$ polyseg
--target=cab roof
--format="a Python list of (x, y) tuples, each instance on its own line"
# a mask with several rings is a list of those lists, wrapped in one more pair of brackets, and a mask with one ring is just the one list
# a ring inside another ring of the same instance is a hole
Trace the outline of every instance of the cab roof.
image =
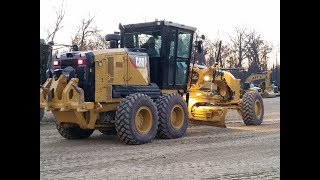
[(196, 31), (196, 28), (195, 27), (187, 26), (183, 24), (175, 23), (170, 21), (166, 21), (162, 20), (163, 21), (157, 21), (141, 23), (131, 24), (124, 25), (122, 26), (126, 29), (135, 28), (145, 27), (156, 26), (170, 26), (179, 28), (193, 31)]

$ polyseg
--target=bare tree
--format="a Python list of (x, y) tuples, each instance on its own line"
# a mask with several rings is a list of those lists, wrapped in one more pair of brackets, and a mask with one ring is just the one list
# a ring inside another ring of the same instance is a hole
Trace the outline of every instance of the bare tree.
[(251, 31), (251, 32), (247, 34), (248, 41), (247, 42), (247, 48), (248, 52), (247, 57), (249, 61), (249, 69), (250, 69), (254, 72), (260, 71), (263, 70), (267, 70), (267, 68), (268, 54), (272, 51), (272, 47), (267, 44), (265, 40), (264, 42), (261, 38), (261, 36), (254, 31)]
[[(271, 46), (267, 44), (267, 42), (261, 39), (260, 35), (253, 31), (249, 32), (245, 29), (236, 28), (236, 35), (233, 37), (229, 35), (232, 43), (230, 44), (226, 44), (222, 43), (220, 59), (218, 61), (220, 67), (225, 68), (242, 68), (244, 60), (248, 60), (249, 69), (254, 72), (263, 70), (267, 70), (267, 63), (269, 58), (269, 54), (272, 50)], [(219, 37), (212, 41), (209, 39), (204, 40), (203, 45), (204, 49), (204, 53), (200, 54), (195, 53), (196, 63), (200, 64), (204, 64), (207, 66), (211, 66), (217, 61), (217, 56), (219, 43), (221, 40)]]
[(52, 29), (48, 29), (47, 32), (47, 36), (46, 40), (47, 42), (52, 41), (54, 41), (54, 39), (56, 35), (56, 34), (63, 26), (62, 27), (61, 23), (64, 18), (65, 14), (64, 4), (64, 0), (58, 10), (56, 10), (56, 18), (54, 26)]
[(107, 45), (105, 41), (104, 36), (102, 36), (102, 35), (98, 33), (93, 36), (95, 37), (90, 37), (92, 38), (88, 39), (88, 41), (87, 45), (88, 49), (92, 50), (97, 49), (105, 49)]
[(221, 47), (221, 54), (220, 67), (222, 68), (226, 68), (228, 63), (229, 67), (229, 68), (234, 67), (235, 67), (236, 63), (236, 59), (232, 58), (232, 49), (231, 49), (229, 44), (222, 44)]
[(215, 63), (217, 54), (218, 52), (218, 47), (220, 39), (221, 38), (216, 38), (214, 42), (213, 42), (209, 39), (205, 39), (203, 46), (204, 48), (204, 56), (205, 54), (204, 64), (207, 66), (211, 66)]
[(92, 23), (94, 19), (94, 16), (92, 17), (89, 15), (88, 19), (84, 18), (81, 20), (81, 24), (78, 28), (76, 33), (75, 34), (71, 39), (72, 43), (78, 45), (80, 51), (84, 50), (88, 50), (101, 49), (105, 48), (106, 44), (105, 44), (103, 36), (100, 33), (101, 30), (98, 30), (97, 26), (92, 26)]
[(263, 47), (262, 45), (260, 52), (261, 60), (261, 61), (259, 65), (260, 69), (264, 71), (265, 71), (269, 68), (267, 68), (269, 57), (269, 52), (270, 54), (273, 48), (271, 47), (273, 46), (268, 45), (266, 41), (264, 41)]
[[(217, 56), (219, 47), (219, 43), (221, 40), (220, 38), (216, 38), (213, 43), (209, 40), (206, 40), (204, 47), (206, 54), (206, 65), (208, 66), (212, 66), (217, 60)], [(232, 49), (231, 49), (229, 44), (223, 44), (222, 42), (221, 49), (220, 59), (218, 59), (218, 63), (219, 63), (221, 68), (225, 68), (226, 66), (231, 64), (232, 67), (235, 67), (235, 63), (236, 59), (233, 59), (229, 57), (232, 56)]]
[[(203, 53), (198, 53), (195, 51), (192, 52), (192, 57), (195, 57), (195, 63), (202, 65), (206, 65), (208, 67), (213, 65), (216, 61), (219, 46), (219, 42), (222, 40), (218, 37), (213, 41), (211, 41), (211, 40), (207, 38), (204, 40), (203, 41)], [(230, 45), (228, 44), (223, 44), (222, 42), (220, 58), (218, 61), (218, 62), (222, 68), (226, 67), (226, 63), (231, 53)], [(197, 38), (195, 37), (197, 36), (196, 34), (193, 41), (196, 42)], [(199, 34), (198, 32), (196, 33)]]
[(241, 68), (243, 60), (247, 57), (247, 53), (248, 53), (246, 46), (246, 33), (247, 29), (243, 28), (236, 28), (235, 31), (235, 36), (233, 37), (229, 35), (230, 39), (232, 43), (232, 48), (233, 52), (237, 53), (237, 58), (238, 64), (235, 66)]
[(207, 38), (204, 42), (204, 49), (206, 58), (205, 59), (205, 65), (208, 66), (212, 66), (214, 64), (215, 58), (215, 53), (216, 49), (213, 43), (208, 39)]
[(226, 50), (225, 51), (225, 61), (227, 66), (228, 64), (228, 68), (234, 68), (238, 67), (238, 60), (236, 52), (233, 50), (231, 45), (228, 45)]

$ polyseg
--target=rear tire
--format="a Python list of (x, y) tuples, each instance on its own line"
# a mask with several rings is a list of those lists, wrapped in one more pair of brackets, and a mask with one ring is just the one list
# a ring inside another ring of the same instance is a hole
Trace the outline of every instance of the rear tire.
[(72, 126), (65, 127), (60, 125), (56, 125), (56, 127), (58, 131), (61, 135), (63, 137), (67, 139), (83, 139), (87, 138), (92, 134), (94, 130), (88, 129), (82, 129), (76, 125)]
[(187, 107), (186, 103), (182, 97), (178, 94), (167, 94), (162, 96), (156, 101), (157, 109), (158, 107), (159, 121), (159, 125), (158, 134), (157, 134), (159, 138), (168, 139), (178, 138), (184, 135), (188, 126), (188, 122), (189, 120)]
[(116, 112), (115, 127), (120, 140), (127, 144), (142, 144), (150, 142), (155, 136), (157, 132), (158, 126), (158, 119), (157, 108), (153, 102), (150, 97), (144, 94), (135, 93), (128, 96), (120, 103)]
[(241, 108), (243, 120), (246, 125), (259, 125), (263, 122), (264, 110), (264, 106), (263, 101), (261, 96), (258, 92), (254, 91), (248, 91), (243, 95), (242, 102), (242, 108)]

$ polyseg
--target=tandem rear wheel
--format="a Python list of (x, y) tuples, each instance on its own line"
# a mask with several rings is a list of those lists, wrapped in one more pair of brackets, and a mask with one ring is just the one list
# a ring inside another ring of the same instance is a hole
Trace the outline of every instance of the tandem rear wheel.
[(155, 136), (157, 132), (158, 128), (158, 122), (159, 116), (158, 118), (157, 108), (151, 98), (144, 94), (136, 93), (127, 96), (118, 106), (116, 113), (115, 124), (116, 130), (120, 140), (127, 144), (142, 144), (150, 142)]
[(178, 138), (183, 136), (185, 133), (188, 126), (188, 122), (189, 120), (187, 107), (186, 103), (180, 94), (167, 94), (162, 96), (156, 101), (157, 109), (158, 107), (159, 119), (159, 127), (158, 134), (157, 134), (159, 138), (168, 139)]

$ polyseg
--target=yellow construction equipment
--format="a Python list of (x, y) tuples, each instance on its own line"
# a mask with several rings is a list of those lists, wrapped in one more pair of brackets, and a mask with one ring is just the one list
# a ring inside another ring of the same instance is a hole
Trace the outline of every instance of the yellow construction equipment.
[(248, 91), (249, 89), (250, 83), (252, 83), (255, 81), (264, 80), (262, 81), (261, 81), (259, 87), (261, 88), (262, 92), (262, 97), (267, 98), (272, 98), (276, 97), (277, 94), (274, 92), (270, 84), (270, 76), (272, 72), (272, 71), (268, 70), (270, 71), (258, 72), (260, 73), (254, 73), (247, 77), (243, 86), (244, 92)]
[[(236, 109), (243, 119), (246, 125), (259, 125), (263, 122), (264, 108), (262, 98), (256, 91), (250, 91), (245, 93), (240, 100), (240, 90), (241, 92), (240, 80), (235, 78), (230, 72), (219, 69), (219, 66), (217, 61), (213, 66), (209, 67), (194, 66), (191, 70), (191, 79), (189, 82), (189, 102), (188, 107), (189, 117), (192, 122), (198, 124), (203, 124), (221, 127), (225, 127), (225, 117), (228, 109)], [(218, 53), (216, 60), (219, 60), (221, 43), (220, 41)]]
[[(53, 114), (58, 132), (66, 139), (77, 139), (88, 138), (96, 129), (105, 134), (116, 133), (122, 142), (129, 144), (141, 144), (150, 142), (156, 135), (160, 138), (178, 138), (184, 135), (188, 126), (189, 118), (205, 121), (215, 121), (224, 122), (227, 108), (237, 109), (243, 117), (244, 121), (247, 125), (254, 125), (261, 124), (264, 112), (261, 96), (253, 92), (245, 93), (242, 101), (240, 97), (240, 82), (227, 72), (220, 71), (215, 67), (204, 69), (191, 68), (190, 73), (191, 52), (195, 47), (198, 52), (202, 52), (202, 40), (197, 40), (194, 45), (193, 40), (196, 28), (166, 21), (156, 21), (143, 23), (123, 25), (119, 24), (120, 33), (108, 34), (106, 38), (110, 45), (109, 49), (93, 51), (75, 51), (59, 54), (51, 59), (51, 67), (48, 71), (48, 78), (40, 89), (40, 108), (50, 110)], [(216, 91), (205, 91), (201, 90), (202, 82), (212, 79), (211, 84), (217, 86)], [(199, 78), (195, 82), (197, 74)]]
[[(143, 23), (123, 25), (119, 24), (120, 33), (108, 34), (106, 38), (110, 45), (109, 49), (90, 51), (75, 51), (59, 54), (52, 59), (49, 77), (40, 89), (40, 108), (52, 111), (59, 134), (68, 139), (80, 139), (89, 137), (95, 129), (105, 134), (116, 132), (122, 142), (129, 144), (141, 144), (149, 142), (157, 135), (161, 138), (179, 138), (185, 134), (189, 120), (186, 100), (182, 96), (187, 93), (188, 70), (190, 65), (191, 52), (194, 48), (193, 39), (196, 28), (176, 23), (165, 21), (156, 21)], [(200, 40), (196, 44), (201, 44)]]

